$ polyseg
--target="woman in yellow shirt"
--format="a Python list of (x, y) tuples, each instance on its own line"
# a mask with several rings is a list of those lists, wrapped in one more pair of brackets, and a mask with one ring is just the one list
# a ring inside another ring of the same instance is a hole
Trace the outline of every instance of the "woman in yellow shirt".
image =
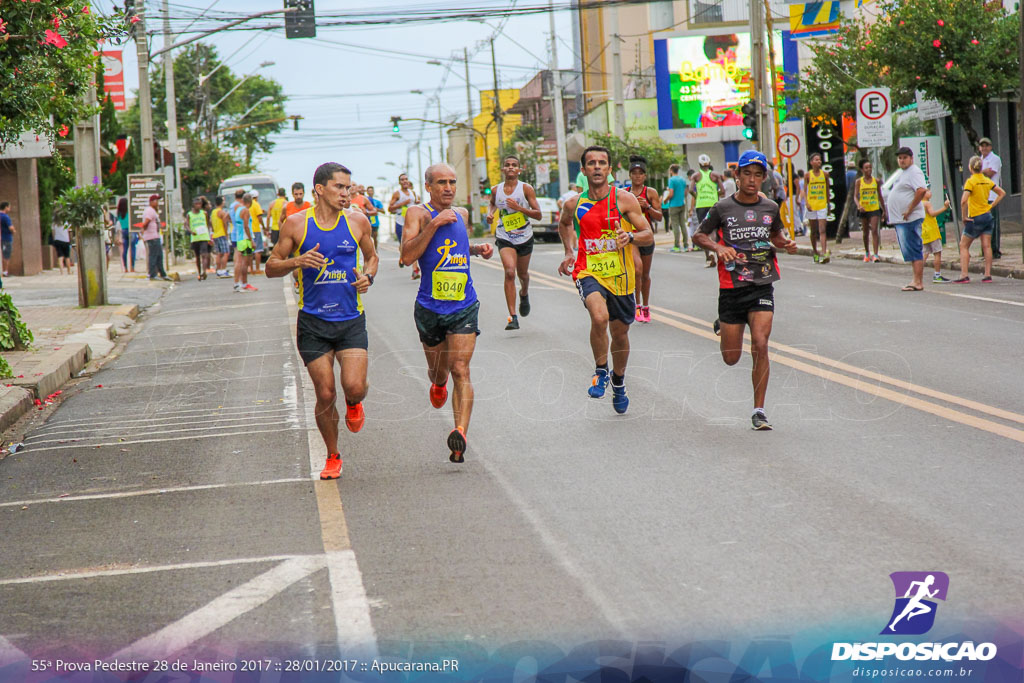
[[(953, 281), (954, 285), (969, 283), (968, 269), (970, 258), (969, 249), (974, 240), (980, 237), (984, 261), (984, 272), (983, 283), (992, 283), (991, 270), (993, 252), (991, 243), (994, 220), (991, 210), (1001, 202), (1006, 195), (1005, 190), (998, 186), (988, 177), (982, 173), (982, 160), (980, 156), (972, 156), (968, 166), (972, 175), (966, 181), (961, 199), (961, 210), (964, 216), (965, 228), (959, 245), (960, 257), (961, 277)], [(990, 192), (996, 193), (996, 199), (990, 205), (988, 199)]]
[[(884, 209), (884, 201), (879, 190), (880, 186), (879, 180), (873, 176), (873, 169), (871, 161), (865, 158), (860, 161), (859, 166), (860, 173), (854, 183), (853, 194), (861, 223), (865, 254), (862, 262), (877, 262), (879, 258), (879, 225)], [(868, 248), (873, 246), (873, 251)]]
[(806, 219), (810, 227), (811, 241), (814, 263), (826, 264), (830, 262), (830, 253), (827, 248), (827, 227), (829, 198), (831, 193), (831, 182), (829, 173), (822, 170), (823, 160), (820, 153), (815, 152), (810, 156), (809, 161), (811, 167), (805, 176), (805, 184), (801, 199), (807, 206)]

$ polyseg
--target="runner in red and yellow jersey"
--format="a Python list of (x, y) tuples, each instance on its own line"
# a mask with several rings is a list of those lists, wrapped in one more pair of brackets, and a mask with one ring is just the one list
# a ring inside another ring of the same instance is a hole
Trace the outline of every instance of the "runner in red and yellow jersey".
[[(581, 161), (589, 186), (583, 194), (564, 203), (559, 224), (559, 232), (565, 251), (565, 258), (559, 267), (559, 274), (572, 275), (591, 320), (590, 339), (596, 367), (588, 393), (593, 398), (603, 398), (610, 379), (613, 391), (613, 407), (617, 413), (625, 413), (629, 403), (624, 384), (624, 376), (629, 354), (628, 330), (635, 317), (635, 295), (636, 280), (633, 246), (648, 246), (654, 243), (653, 233), (636, 197), (631, 192), (609, 186), (610, 154), (607, 148), (592, 145), (584, 151)], [(608, 374), (609, 332), (611, 337), (612, 373)]]

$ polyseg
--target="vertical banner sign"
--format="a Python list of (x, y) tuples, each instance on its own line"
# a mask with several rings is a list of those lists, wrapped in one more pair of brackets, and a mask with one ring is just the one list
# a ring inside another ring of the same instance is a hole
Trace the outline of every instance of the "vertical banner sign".
[(856, 90), (856, 108), (857, 144), (861, 147), (886, 147), (893, 144), (891, 100), (889, 88), (880, 87), (860, 89)]
[(152, 174), (129, 174), (127, 179), (130, 225), (131, 230), (137, 232), (141, 231), (143, 213), (148, 205), (149, 197), (153, 194), (159, 194), (161, 198), (159, 202), (157, 210), (160, 216), (161, 230), (167, 225), (166, 181), (164, 175), (160, 173)]
[(924, 175), (928, 186), (932, 193), (931, 204), (933, 208), (938, 209), (943, 206), (943, 171), (940, 136), (923, 136), (919, 137), (900, 137), (899, 145), (909, 147), (913, 152), (913, 163), (921, 169)]
[(110, 97), (116, 111), (123, 111), (127, 109), (125, 97), (125, 89), (122, 51), (103, 51), (99, 53), (104, 70), (104, 93)]
[(831, 189), (828, 199), (826, 232), (829, 238), (835, 238), (847, 193), (845, 170), (845, 156), (843, 150), (844, 145), (839, 132), (828, 124), (808, 124), (805, 139), (808, 157), (817, 152), (821, 154), (823, 163), (822, 169), (829, 174)]

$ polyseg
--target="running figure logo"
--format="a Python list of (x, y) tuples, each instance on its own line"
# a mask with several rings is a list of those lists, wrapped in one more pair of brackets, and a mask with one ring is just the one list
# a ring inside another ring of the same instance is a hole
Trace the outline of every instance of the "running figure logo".
[(936, 599), (945, 601), (949, 585), (949, 576), (942, 572), (895, 572), (890, 575), (896, 594), (895, 605), (888, 624), (881, 634), (918, 635), (924, 634), (932, 628), (935, 619), (937, 606)]

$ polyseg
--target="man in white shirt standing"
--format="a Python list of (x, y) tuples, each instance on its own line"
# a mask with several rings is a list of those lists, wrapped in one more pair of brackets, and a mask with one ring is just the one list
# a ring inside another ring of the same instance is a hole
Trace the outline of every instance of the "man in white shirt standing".
[(921, 234), (925, 212), (922, 201), (927, 191), (927, 184), (923, 173), (919, 167), (914, 164), (912, 150), (907, 147), (901, 147), (897, 152), (897, 161), (901, 170), (894, 183), (886, 200), (886, 208), (888, 215), (888, 222), (895, 228), (904, 261), (912, 265), (913, 278), (911, 283), (903, 287), (901, 291), (922, 291), (924, 262)]
[[(1001, 158), (994, 153), (991, 139), (983, 136), (978, 143), (978, 150), (982, 160), (982, 173), (994, 182), (995, 187), (1001, 187)], [(993, 259), (1001, 258), (1000, 241), (1000, 222), (998, 209), (994, 209), (992, 213), (994, 220), (994, 226), (991, 240)], [(991, 204), (997, 197), (993, 190), (988, 197)]]

